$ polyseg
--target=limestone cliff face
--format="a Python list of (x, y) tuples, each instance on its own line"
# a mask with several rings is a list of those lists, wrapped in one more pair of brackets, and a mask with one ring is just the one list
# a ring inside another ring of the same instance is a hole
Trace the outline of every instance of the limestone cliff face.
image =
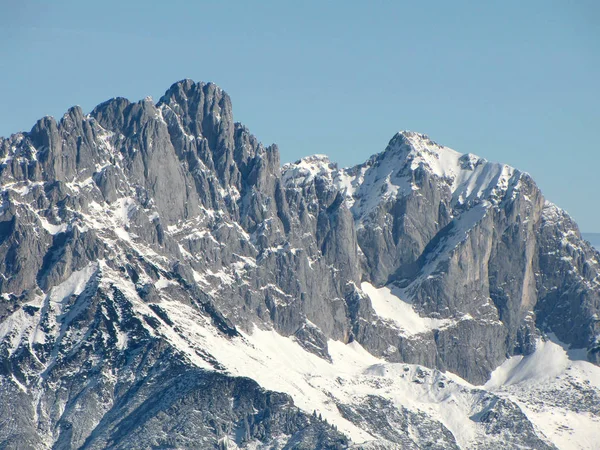
[[(160, 305), (169, 299), (191, 308), (226, 338), (270, 327), (319, 357), (331, 361), (328, 341), (357, 342), (376, 357), (454, 372), (474, 384), (483, 384), (508, 355), (532, 353), (539, 337), (549, 332), (568, 345), (587, 349), (590, 360), (599, 363), (600, 255), (584, 241), (568, 215), (547, 202), (529, 175), (509, 167), (452, 151), (415, 132), (397, 133), (383, 152), (354, 168), (342, 169), (320, 154), (281, 167), (277, 146), (264, 147), (244, 126), (233, 121), (230, 97), (216, 85), (185, 80), (173, 85), (156, 105), (150, 98), (136, 103), (119, 98), (102, 103), (87, 116), (75, 106), (58, 122), (49, 116), (37, 122), (31, 131), (0, 140), (0, 295), (0, 359), (5, 393), (19, 402), (0, 402), (1, 411), (21, 418), (0, 430), (1, 445), (11, 448), (27, 436), (28, 447), (80, 448), (127, 448), (135, 435), (150, 445), (186, 446), (194, 432), (204, 435), (211, 446), (226, 445), (225, 436), (237, 435), (236, 445), (257, 441), (268, 447), (277, 438), (301, 448), (344, 448), (349, 441), (330, 425), (293, 406), (289, 398), (270, 393), (244, 379), (188, 368), (204, 364), (216, 373), (222, 369), (219, 360), (196, 345), (186, 353), (176, 346), (188, 337)], [(360, 284), (393, 289), (415, 314), (433, 325), (413, 332), (383, 316)], [(173, 411), (199, 416), (190, 430), (179, 430), (167, 439), (149, 430), (155, 422), (171, 428)], [(342, 413), (362, 422), (367, 411), (339, 403)], [(211, 392), (226, 392), (212, 405)], [(85, 408), (84, 422), (73, 414)]]

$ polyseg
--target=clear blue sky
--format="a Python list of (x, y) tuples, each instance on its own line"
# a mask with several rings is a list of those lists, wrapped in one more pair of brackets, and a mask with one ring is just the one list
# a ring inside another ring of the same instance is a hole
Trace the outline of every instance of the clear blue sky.
[(395, 132), (404, 128), (422, 132), (444, 145), (506, 163), (531, 173), (548, 198), (571, 213), (584, 231), (600, 231), (600, 1), (590, 0), (479, 2), (444, 1), (403, 4), (398, 1), (222, 1), (56, 1), (0, 0), (0, 136), (28, 129), (43, 115), (61, 116), (68, 107), (78, 103), (87, 111), (108, 98), (122, 95), (135, 101), (151, 94), (157, 100), (172, 83), (183, 78), (216, 82), (232, 96), (235, 120), (245, 123), (263, 143), (277, 142), (285, 162), (313, 153), (326, 153), (343, 165), (353, 165), (382, 150)]

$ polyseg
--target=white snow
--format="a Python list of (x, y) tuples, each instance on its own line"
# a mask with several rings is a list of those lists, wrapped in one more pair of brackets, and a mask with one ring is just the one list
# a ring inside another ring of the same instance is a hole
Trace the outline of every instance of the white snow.
[(307, 185), (313, 181), (316, 176), (323, 176), (331, 180), (332, 176), (337, 170), (337, 166), (329, 160), (326, 155), (315, 154), (301, 159), (295, 163), (284, 165), (282, 169), (283, 173), (283, 181), (288, 186), (294, 186), (298, 187)]
[(533, 354), (526, 356), (514, 356), (508, 359), (492, 373), (490, 380), (484, 385), (488, 389), (493, 389), (502, 386), (508, 386), (521, 383), (538, 383), (551, 379), (564, 372), (567, 367), (569, 360), (567, 353), (561, 346), (550, 341), (544, 341), (540, 339), (537, 341), (536, 350)]
[(8, 344), (8, 354), (12, 355), (28, 330), (33, 326), (33, 323), (30, 316), (20, 309), (3, 320), (0, 324), (0, 342), (6, 341)]
[(115, 206), (113, 210), (115, 214), (115, 218), (119, 221), (122, 226), (130, 226), (129, 217), (132, 210), (136, 207), (136, 203), (134, 199), (127, 197), (123, 198), (119, 199), (115, 202)]
[(524, 404), (519, 404), (531, 422), (533, 422), (552, 443), (562, 450), (597, 450), (599, 447), (600, 431), (600, 419), (588, 413), (579, 413), (569, 410), (552, 408), (536, 411)]
[(454, 199), (461, 203), (470, 198), (479, 198), (495, 189), (505, 190), (511, 177), (516, 173), (515, 169), (504, 164), (489, 162), (472, 154), (462, 154), (452, 149), (433, 142), (427, 136), (417, 133), (404, 131), (400, 133), (410, 142), (412, 161), (411, 167), (413, 170), (422, 165), (427, 167), (439, 177), (449, 179), (451, 190), (454, 194)]
[(51, 224), (46, 218), (42, 216), (38, 216), (42, 226), (47, 232), (53, 235), (55, 235), (66, 231), (68, 227), (68, 225), (64, 223), (59, 224), (55, 225), (56, 224)]
[[(9, 354), (13, 353), (20, 344), (45, 343), (47, 331), (57, 337), (59, 331), (55, 321), (42, 326), (39, 322), (39, 312), (32, 316), (20, 308), (0, 323), (0, 342), (7, 341), (9, 345)], [(68, 300), (71, 296), (81, 294), (91, 277), (96, 271), (99, 266), (95, 263), (91, 263), (79, 271), (73, 272), (67, 280), (51, 289), (49, 293), (44, 300), (41, 296), (28, 304), (40, 308), (44, 303), (54, 313), (50, 316), (55, 318), (63, 314)], [(68, 316), (63, 320), (69, 320)]]
[(129, 337), (127, 333), (119, 329), (118, 331), (117, 329), (117, 340), (116, 347), (121, 350), (125, 349), (127, 346), (129, 339)]
[(388, 287), (377, 288), (367, 282), (362, 282), (361, 287), (362, 291), (366, 293), (371, 301), (373, 308), (379, 317), (391, 321), (407, 336), (423, 333), (449, 325), (451, 321), (447, 319), (438, 319), (422, 317), (416, 312), (411, 304), (403, 300)]
[(67, 280), (51, 289), (50, 294), (50, 301), (55, 302), (62, 303), (64, 299), (68, 298), (73, 295), (77, 295), (81, 294), (92, 275), (98, 270), (98, 263), (90, 263), (89, 265), (82, 269), (71, 274)]
[(576, 395), (583, 389), (594, 389), (596, 393), (600, 392), (600, 367), (583, 360), (574, 359), (582, 356), (585, 352), (577, 349), (571, 350), (558, 341), (538, 339), (535, 352), (530, 355), (511, 357), (493, 372), (491, 377), (484, 387), (498, 395), (507, 397), (518, 404), (531, 422), (561, 450), (581, 449), (590, 450), (597, 449), (600, 436), (600, 417), (582, 409), (575, 402), (573, 407), (568, 406), (571, 395)]
[[(293, 338), (285, 337), (272, 330), (263, 330), (255, 327), (251, 334), (242, 333), (242, 338), (226, 339), (204, 318), (192, 308), (181, 303), (164, 300), (161, 305), (175, 324), (179, 334), (179, 341), (172, 341), (176, 345), (181, 346), (182, 350), (199, 347), (214, 357), (234, 375), (251, 377), (266, 389), (285, 392), (292, 396), (296, 405), (308, 413), (316, 411), (356, 443), (370, 442), (374, 439), (370, 434), (343, 418), (335, 403), (359, 404), (366, 395), (378, 395), (389, 399), (399, 407), (404, 406), (412, 410), (425, 412), (448, 427), (462, 446), (466, 446), (476, 438), (481, 438), (483, 433), (478, 424), (471, 420), (473, 402), (482, 392), (472, 392), (472, 386), (451, 374), (446, 375), (427, 369), (418, 369), (427, 374), (424, 383), (413, 382), (418, 366), (389, 363), (371, 355), (356, 342), (348, 344), (332, 340), (328, 341), (328, 349), (332, 359), (332, 363), (304, 350)], [(442, 382), (446, 385), (440, 389), (438, 382)]]
[(156, 281), (154, 285), (156, 289), (161, 290), (166, 288), (172, 285), (178, 285), (178, 283), (174, 281), (161, 277), (158, 281)]
[(327, 394), (315, 382), (324, 377), (323, 381), (334, 383), (336, 377), (346, 374), (358, 374), (361, 370), (379, 361), (356, 344), (345, 346), (341, 344), (330, 343), (330, 350), (336, 362), (334, 365), (306, 351), (290, 338), (286, 338), (271, 330), (261, 330), (256, 327), (251, 335), (243, 334), (243, 339), (226, 340), (214, 330), (207, 326), (206, 321), (201, 319), (193, 309), (171, 302), (164, 302), (160, 304), (182, 331), (182, 336), (209, 352), (234, 375), (250, 376), (265, 388), (290, 394), (298, 407), (310, 412), (317, 410), (331, 423), (336, 424), (342, 431), (347, 433), (356, 441), (360, 442), (373, 439), (372, 437), (343, 418)]

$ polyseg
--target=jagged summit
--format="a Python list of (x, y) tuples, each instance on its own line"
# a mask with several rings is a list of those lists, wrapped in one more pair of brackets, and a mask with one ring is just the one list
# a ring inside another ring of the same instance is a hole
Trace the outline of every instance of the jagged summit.
[(462, 154), (452, 149), (437, 144), (426, 135), (410, 131), (401, 131), (394, 135), (384, 151), (371, 156), (365, 163), (349, 168), (340, 169), (324, 155), (316, 155), (304, 158), (294, 163), (285, 165), (282, 169), (285, 185), (305, 185), (318, 176), (328, 180), (328, 185), (334, 185), (346, 193), (348, 206), (359, 220), (367, 220), (375, 208), (379, 205), (407, 195), (411, 192), (419, 190), (425, 178), (436, 177), (452, 197), (451, 206), (470, 204), (471, 206), (482, 201), (496, 203), (521, 188), (521, 178), (529, 176), (507, 165), (491, 162), (472, 154)]
[(172, 84), (165, 94), (162, 98), (167, 97), (172, 93), (177, 92), (181, 92), (188, 93), (200, 90), (207, 89), (213, 89), (219, 93), (225, 92), (216, 84), (212, 82), (207, 82), (201, 81), (197, 82), (191, 79), (187, 78), (176, 82)]
[(385, 150), (353, 168), (341, 168), (320, 154), (281, 167), (277, 146), (264, 147), (244, 126), (233, 121), (230, 97), (215, 85), (184, 80), (174, 84), (157, 103), (116, 98), (102, 104), (86, 115), (75, 106), (59, 121), (43, 118), (28, 132), (0, 140), (0, 418), (0, 448), (280, 448), (340, 449), (345, 448), (555, 448), (553, 443), (584, 443), (599, 425), (600, 383), (594, 378), (600, 358), (600, 255), (583, 240), (570, 217), (547, 202), (531, 178), (511, 167), (453, 151), (416, 132), (396, 133)]
[(443, 147), (434, 141), (426, 134), (410, 130), (401, 130), (394, 135), (390, 141), (390, 145), (391, 144), (396, 141), (401, 140), (405, 142), (410, 144), (419, 143), (423, 143), (428, 146), (432, 146)]

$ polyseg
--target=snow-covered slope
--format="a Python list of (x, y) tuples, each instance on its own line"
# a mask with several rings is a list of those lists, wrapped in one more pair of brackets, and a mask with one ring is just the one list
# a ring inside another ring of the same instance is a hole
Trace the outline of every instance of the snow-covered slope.
[(586, 354), (580, 350), (565, 350), (564, 345), (549, 340), (539, 342), (535, 352), (527, 356), (515, 356), (510, 358), (492, 373), (491, 379), (483, 387), (499, 396), (516, 402), (531, 421), (560, 449), (595, 449), (598, 445), (598, 431), (600, 427), (600, 368), (580, 358)]
[(411, 304), (402, 300), (399, 295), (394, 295), (389, 287), (376, 288), (369, 283), (363, 282), (360, 287), (368, 297), (375, 312), (380, 318), (391, 321), (395, 327), (403, 333), (410, 335), (415, 335), (443, 328), (451, 323), (449, 319), (436, 319), (420, 316), (414, 309)]
[(504, 192), (518, 183), (521, 173), (508, 165), (491, 162), (472, 154), (463, 154), (434, 142), (426, 135), (408, 131), (401, 131), (393, 138), (384, 152), (373, 156), (364, 164), (348, 169), (340, 170), (333, 178), (341, 188), (346, 188), (349, 203), (355, 216), (360, 220), (366, 218), (376, 206), (393, 198), (406, 195), (411, 191), (420, 190), (415, 178), (415, 172), (422, 170), (426, 171), (442, 180), (452, 194), (452, 205), (472, 204), (481, 199), (496, 199)]

